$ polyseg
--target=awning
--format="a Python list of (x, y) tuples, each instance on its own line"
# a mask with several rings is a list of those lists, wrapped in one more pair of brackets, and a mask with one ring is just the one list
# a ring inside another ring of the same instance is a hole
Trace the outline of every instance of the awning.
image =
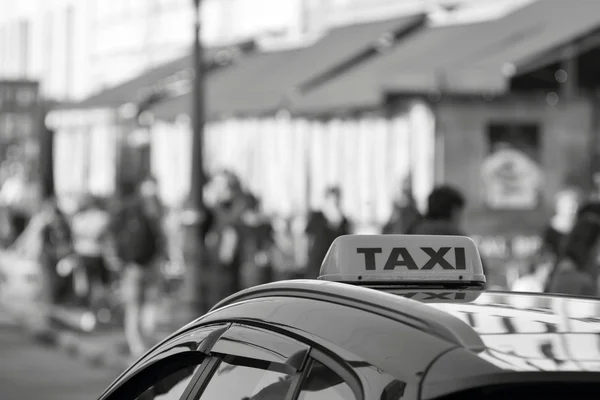
[[(207, 114), (211, 116), (242, 114), (256, 115), (275, 111), (285, 104), (288, 97), (293, 97), (296, 90), (304, 84), (324, 75), (359, 56), (366, 50), (373, 48), (383, 35), (396, 34), (405, 31), (408, 27), (422, 24), (423, 15), (412, 15), (406, 17), (335, 28), (314, 44), (303, 48), (282, 51), (255, 53), (245, 57), (243, 61), (226, 69), (212, 75), (206, 84)], [(159, 118), (170, 119), (182, 112), (188, 112), (191, 102), (191, 93), (166, 102), (154, 108), (154, 113)]]
[[(522, 12), (524, 18), (532, 17), (539, 13), (537, 24), (530, 34), (512, 42), (510, 46), (494, 49), (484, 56), (471, 60), (465, 60), (468, 68), (463, 67), (461, 72), (462, 76), (467, 76), (470, 71), (479, 71), (480, 76), (485, 76), (491, 81), (496, 80), (500, 77), (507, 81), (513, 76), (523, 75), (560, 61), (568, 57), (575, 57), (591, 49), (600, 47), (600, 41), (597, 34), (600, 29), (600, 1), (571, 0), (567, 2), (559, 0), (542, 0)], [(479, 89), (488, 89), (482, 85)], [(490, 84), (489, 88), (494, 89)]]
[[(190, 81), (193, 77), (192, 58), (189, 54), (176, 59), (151, 69), (125, 82), (97, 93), (76, 104), (65, 104), (60, 106), (61, 109), (84, 109), (115, 108), (130, 102), (135, 103), (141, 101), (150, 89), (166, 80), (173, 80)], [(246, 42), (228, 46), (223, 46), (207, 49), (205, 55), (206, 67), (209, 72), (223, 65), (227, 65), (227, 59), (234, 59), (237, 55), (250, 51), (254, 48), (254, 42)]]
[(410, 94), (420, 94), (435, 90), (445, 90), (450, 92), (467, 93), (507, 90), (511, 73), (524, 67), (543, 52), (559, 44), (571, 41), (600, 25), (600, 2), (584, 0), (540, 0), (496, 20), (469, 24), (430, 27), (406, 39), (387, 53), (355, 67), (297, 100), (293, 110), (305, 113), (329, 112), (339, 110), (379, 108), (386, 92)]

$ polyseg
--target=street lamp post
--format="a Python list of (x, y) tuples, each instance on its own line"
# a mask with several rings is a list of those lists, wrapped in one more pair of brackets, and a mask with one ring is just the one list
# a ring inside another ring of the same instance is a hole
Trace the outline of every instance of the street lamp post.
[(208, 311), (210, 295), (207, 291), (210, 289), (210, 265), (205, 260), (205, 251), (202, 230), (203, 222), (206, 217), (206, 211), (203, 199), (203, 189), (206, 180), (203, 165), (204, 96), (204, 62), (203, 49), (201, 41), (201, 23), (200, 12), (201, 0), (193, 0), (194, 12), (194, 32), (192, 66), (194, 71), (192, 107), (191, 111), (192, 123), (192, 165), (188, 210), (184, 219), (184, 225), (186, 229), (185, 258), (186, 269), (184, 284), (184, 301), (186, 305), (184, 319), (188, 322)]

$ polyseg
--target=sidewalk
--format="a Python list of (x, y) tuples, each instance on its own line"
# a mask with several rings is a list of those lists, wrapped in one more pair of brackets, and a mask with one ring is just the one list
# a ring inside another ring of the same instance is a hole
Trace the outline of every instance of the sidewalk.
[[(0, 309), (29, 335), (38, 342), (61, 350), (94, 366), (116, 369), (121, 372), (134, 361), (128, 354), (122, 327), (102, 327), (88, 333), (73, 328), (74, 322), (82, 316), (75, 311), (57, 307), (50, 307), (36, 300), (36, 287), (40, 283), (34, 268), (10, 268), (5, 264), (4, 269), (0, 264)], [(158, 342), (179, 328), (161, 318), (158, 331), (152, 345)], [(162, 317), (172, 315), (173, 303), (160, 311)]]
[(126, 347), (124, 337), (122, 331), (117, 330), (88, 333), (87, 334), (74, 332), (63, 329), (53, 329), (48, 331), (49, 335), (45, 342), (57, 348), (94, 366), (115, 369), (122, 371), (126, 369), (133, 361), (126, 353)]
[[(17, 324), (34, 340), (39, 343), (56, 348), (93, 366), (115, 369), (122, 371), (130, 365), (134, 360), (128, 353), (125, 338), (122, 329), (117, 327), (102, 327), (89, 333), (74, 330), (56, 322), (55, 318), (48, 318), (48, 315), (53, 314), (52, 310), (41, 311), (38, 307), (31, 307), (27, 312), (22, 306), (17, 313), (16, 309), (0, 303), (0, 309), (12, 317)], [(174, 326), (162, 325), (155, 335), (151, 345), (158, 343), (178, 328)]]

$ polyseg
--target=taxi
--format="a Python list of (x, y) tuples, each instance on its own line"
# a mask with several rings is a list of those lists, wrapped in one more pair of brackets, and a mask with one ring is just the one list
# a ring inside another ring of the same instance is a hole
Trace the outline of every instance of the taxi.
[(101, 396), (101, 400), (166, 399), (197, 400), (322, 399), (341, 400), (526, 399), (597, 399), (600, 395), (600, 301), (589, 298), (494, 292), (486, 292), (481, 258), (473, 241), (466, 237), (402, 235), (348, 235), (336, 239), (324, 260), (319, 279), (284, 281), (253, 287), (224, 299), (209, 312), (181, 329), (152, 349), (119, 377)]

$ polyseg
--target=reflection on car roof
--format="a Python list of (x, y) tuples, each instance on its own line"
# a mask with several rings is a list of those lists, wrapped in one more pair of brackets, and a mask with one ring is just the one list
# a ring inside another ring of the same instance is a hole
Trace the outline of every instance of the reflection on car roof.
[(502, 368), (520, 371), (600, 371), (600, 301), (588, 299), (529, 294), (499, 293), (490, 292), (483, 294), (471, 304), (437, 303), (428, 305), (447, 312), (459, 318), (470, 326), (479, 334), (486, 346), (486, 351), (478, 355), (487, 361)]

